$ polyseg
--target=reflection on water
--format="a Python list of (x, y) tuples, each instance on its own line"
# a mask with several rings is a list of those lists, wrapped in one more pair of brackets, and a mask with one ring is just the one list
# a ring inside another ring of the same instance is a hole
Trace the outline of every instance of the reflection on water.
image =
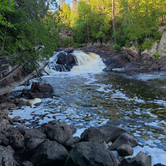
[[(152, 143), (151, 146), (156, 146), (166, 150), (166, 100), (165, 83), (166, 75), (163, 73), (146, 73), (142, 74), (136, 73), (102, 73), (94, 74), (86, 73), (77, 75), (67, 74), (63, 73), (48, 77), (43, 77), (43, 81), (51, 84), (54, 88), (55, 100), (45, 105), (50, 113), (45, 116), (52, 114), (51, 121), (55, 123), (61, 121), (74, 125), (78, 128), (93, 126), (98, 126), (104, 124), (108, 124), (117, 125), (124, 128), (134, 134), (138, 138), (140, 143), (149, 145), (149, 139)], [(159, 74), (163, 76), (159, 80)], [(148, 76), (151, 79), (147, 79)]]

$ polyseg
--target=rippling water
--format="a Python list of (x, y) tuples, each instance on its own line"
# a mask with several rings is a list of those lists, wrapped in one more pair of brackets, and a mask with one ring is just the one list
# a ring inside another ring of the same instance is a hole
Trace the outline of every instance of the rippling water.
[(62, 121), (75, 126), (78, 128), (87, 128), (92, 125), (96, 127), (105, 124), (117, 125), (127, 130), (134, 135), (139, 141), (139, 146), (155, 147), (166, 151), (166, 72), (153, 72), (143, 73), (131, 72), (125, 73), (111, 72), (107, 73), (101, 72), (89, 72), (91, 73), (83, 72), (71, 72), (69, 73), (54, 73), (49, 76), (45, 76), (42, 78), (42, 82), (51, 84), (54, 89), (54, 99), (43, 99), (43, 103), (39, 106), (34, 108), (26, 107), (13, 112), (13, 116), (22, 115), (21, 117), (29, 120), (25, 123), (31, 127), (36, 127), (48, 122), (55, 123)]

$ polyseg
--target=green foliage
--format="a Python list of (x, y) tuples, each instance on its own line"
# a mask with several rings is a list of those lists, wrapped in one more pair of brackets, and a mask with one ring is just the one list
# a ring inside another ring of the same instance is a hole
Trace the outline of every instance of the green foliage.
[[(10, 28), (0, 24), (0, 56), (4, 55), (13, 54), (16, 56), (16, 60), (12, 63), (23, 64), (24, 64), (25, 61), (30, 60), (41, 60), (41, 54), (43, 58), (44, 57), (48, 58), (49, 56), (53, 54), (53, 52), (57, 46), (58, 40), (59, 40), (59, 36), (57, 30), (57, 24), (55, 16), (48, 10), (48, 6), (46, 6), (46, 0), (25, 0), (27, 1), (14, 0), (17, 5), (13, 6), (12, 11), (6, 11), (6, 9), (3, 13), (3, 17), (4, 17), (6, 22), (9, 22), (9, 19), (11, 24), (14, 28)], [(45, 48), (42, 53), (37, 51), (39, 50), (34, 51), (34, 47), (38, 45), (43, 45), (46, 47)], [(49, 2), (53, 3), (56, 1), (52, 0)], [(16, 53), (21, 52), (21, 55)]]
[(113, 48), (115, 51), (120, 51), (121, 47), (120, 45), (116, 44), (115, 45), (114, 43)]
[(159, 41), (160, 40), (162, 36), (160, 32), (157, 31), (155, 34), (154, 39), (155, 41)]
[(130, 46), (130, 41), (128, 40), (126, 40), (125, 47), (129, 48)]
[(65, 38), (64, 40), (63, 38), (60, 45), (63, 47), (70, 47), (72, 44), (72, 42), (70, 38)]
[(144, 43), (142, 45), (143, 50), (148, 49), (150, 49), (153, 44), (154, 44), (154, 40), (152, 39), (146, 39)]
[(157, 52), (154, 52), (153, 55), (157, 60), (161, 55)]

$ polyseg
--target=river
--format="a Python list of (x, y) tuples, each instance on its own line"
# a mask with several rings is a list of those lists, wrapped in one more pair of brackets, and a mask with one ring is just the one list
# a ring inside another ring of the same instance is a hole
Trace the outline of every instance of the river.
[(64, 122), (75, 126), (78, 130), (75, 135), (79, 135), (86, 128), (93, 126), (95, 127), (106, 124), (116, 125), (125, 129), (134, 135), (139, 140), (139, 146), (135, 148), (135, 153), (141, 150), (152, 156), (152, 163), (154, 164), (158, 162), (166, 164), (166, 160), (164, 156), (166, 156), (166, 73), (161, 71), (141, 73), (135, 72), (102, 72), (102, 69), (105, 67), (98, 55), (92, 54), (81, 55), (84, 53), (78, 52), (74, 52), (77, 57), (79, 66), (74, 67), (70, 72), (56, 72), (48, 68), (47, 71), (51, 74), (48, 76), (46, 75), (42, 77), (42, 83), (48, 83), (52, 85), (54, 89), (54, 99), (42, 99), (43, 103), (39, 106), (27, 107), (26, 105), (19, 110), (13, 110), (13, 113), (9, 116), (20, 116), (24, 119), (27, 119), (26, 125), (30, 127), (37, 127), (45, 123), (51, 123), (55, 124), (59, 122)]

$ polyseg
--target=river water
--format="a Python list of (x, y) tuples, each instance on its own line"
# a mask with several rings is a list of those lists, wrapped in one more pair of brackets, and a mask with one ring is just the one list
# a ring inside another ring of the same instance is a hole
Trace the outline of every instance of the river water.
[(141, 150), (152, 156), (152, 163), (154, 164), (159, 162), (165, 164), (166, 164), (166, 139), (166, 72), (149, 72), (145, 73), (129, 72), (110, 72), (106, 73), (101, 71), (105, 67), (100, 58), (94, 54), (85, 54), (81, 52), (75, 52), (79, 65), (73, 68), (71, 72), (55, 72), (49, 68), (45, 69), (51, 74), (48, 76), (46, 75), (42, 77), (42, 83), (48, 83), (52, 85), (54, 89), (54, 99), (42, 99), (43, 103), (39, 106), (23, 107), (19, 110), (14, 110), (11, 116), (20, 116), (24, 119), (27, 119), (26, 125), (30, 127), (37, 127), (48, 122), (56, 124), (58, 122), (64, 122), (75, 126), (78, 130), (77, 134), (79, 135), (86, 127), (95, 126), (95, 127), (106, 124), (116, 125), (125, 129), (135, 136), (139, 142), (139, 146), (135, 148), (135, 152), (139, 152)]

